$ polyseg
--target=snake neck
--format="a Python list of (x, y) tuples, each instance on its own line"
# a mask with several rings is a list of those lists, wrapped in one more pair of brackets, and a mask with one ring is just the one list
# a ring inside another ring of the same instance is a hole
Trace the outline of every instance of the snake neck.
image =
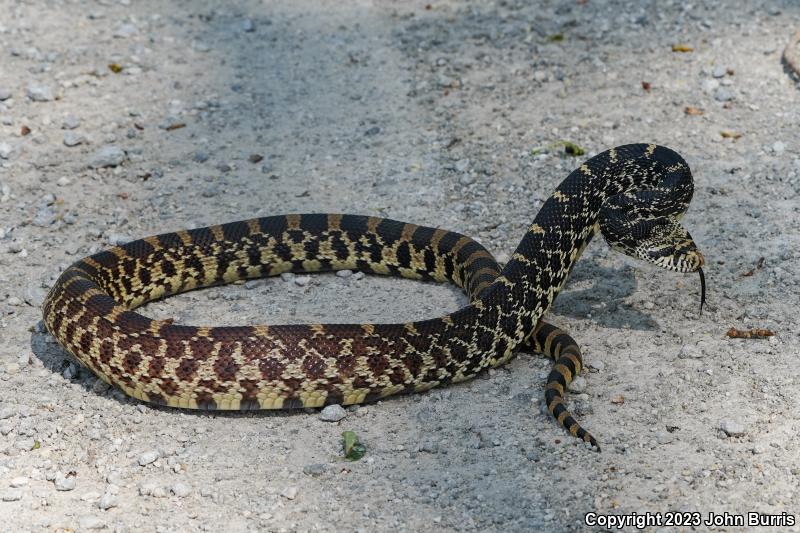
[(691, 175), (683, 159), (670, 149), (654, 145), (637, 144), (623, 146), (603, 152), (590, 159), (566, 178), (544, 204), (499, 277), (483, 294), (479, 306), (498, 309), (499, 313), (517, 313), (521, 327), (505, 332), (512, 340), (512, 345), (522, 342), (542, 315), (546, 312), (565, 283), (572, 268), (594, 235), (598, 232), (600, 212), (606, 200), (616, 195), (655, 188), (663, 180), (691, 181)]

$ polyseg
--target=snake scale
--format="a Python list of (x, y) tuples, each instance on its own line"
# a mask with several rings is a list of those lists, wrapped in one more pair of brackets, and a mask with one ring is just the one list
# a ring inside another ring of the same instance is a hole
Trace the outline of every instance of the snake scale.
[[(549, 410), (567, 431), (599, 450), (596, 440), (568, 413), (562, 401), (566, 387), (582, 368), (580, 349), (566, 333), (540, 320), (563, 286), (574, 263), (594, 235), (600, 230), (613, 248), (673, 271), (702, 273), (703, 257), (679, 221), (694, 194), (690, 168), (676, 152), (662, 146), (638, 144), (618, 147), (595, 155), (570, 174), (545, 202), (502, 271), (490, 253), (474, 240), (456, 233), (376, 217), (330, 214), (272, 216), (143, 238), (81, 259), (62, 272), (42, 305), (45, 325), (59, 343), (103, 380), (139, 400), (181, 408), (238, 410), (291, 408), (368, 402), (398, 393), (416, 391), (470, 379), (485, 368), (504, 364), (526, 344), (556, 359), (544, 393)], [(150, 319), (132, 310), (142, 304), (187, 290), (287, 272), (316, 272), (344, 269), (439, 281), (451, 281), (463, 288), (471, 299), (469, 305), (442, 317), (406, 323), (283, 325), (228, 327), (195, 327)]]

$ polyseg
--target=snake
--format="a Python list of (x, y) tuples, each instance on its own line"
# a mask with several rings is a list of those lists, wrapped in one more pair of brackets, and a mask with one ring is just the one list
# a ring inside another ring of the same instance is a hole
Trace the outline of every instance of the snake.
[[(674, 150), (654, 144), (630, 144), (600, 152), (572, 171), (543, 203), (516, 249), (502, 268), (484, 246), (459, 233), (378, 217), (329, 213), (277, 215), (146, 237), (96, 253), (71, 264), (56, 280), (42, 304), (45, 327), (60, 345), (100, 378), (138, 400), (183, 409), (242, 410), (306, 408), (367, 403), (399, 393), (417, 392), (470, 379), (485, 369), (507, 363), (519, 350), (534, 349), (555, 359), (545, 387), (545, 405), (561, 426), (588, 446), (600, 450), (597, 440), (576, 421), (563, 403), (567, 387), (583, 367), (579, 346), (566, 332), (542, 320), (585, 247), (599, 231), (615, 250), (675, 272), (700, 274), (705, 301), (704, 258), (681, 221), (695, 190), (689, 165)], [(186, 325), (146, 317), (134, 310), (145, 303), (190, 290), (289, 272), (320, 272), (346, 270), (457, 284), (467, 293), (470, 303), (441, 317), (398, 323), (253, 325), (219, 327)]]

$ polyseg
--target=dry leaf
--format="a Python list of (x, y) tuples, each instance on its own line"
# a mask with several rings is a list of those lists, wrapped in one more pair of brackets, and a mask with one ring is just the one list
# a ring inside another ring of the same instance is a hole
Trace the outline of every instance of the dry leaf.
[(24, 125), (21, 128), (21, 136), (26, 136), (31, 133), (31, 129), (28, 126)]
[(649, 92), (652, 88), (651, 82), (643, 81), (642, 80), (641, 85), (644, 90)]
[(121, 65), (117, 63), (109, 63), (108, 68), (114, 73), (116, 74), (121, 73), (124, 67)]
[(723, 130), (719, 132), (721, 133), (720, 134), (723, 138), (727, 138), (738, 139), (742, 137), (742, 134), (740, 133), (728, 130)]
[(688, 107), (685, 107), (684, 111), (686, 115), (696, 116), (700, 116), (704, 114), (703, 110), (699, 108), (691, 106), (686, 106)]
[(680, 44), (676, 44), (672, 45), (672, 50), (673, 52), (677, 52), (686, 53), (691, 52), (695, 49), (692, 46), (684, 43), (678, 43)]
[(625, 400), (623, 395), (616, 395), (611, 398), (611, 403), (615, 404), (616, 405), (620, 405), (624, 404)]
[(750, 339), (765, 338), (776, 335), (775, 333), (769, 329), (753, 328), (749, 330), (740, 330), (732, 327), (727, 331), (726, 335), (731, 338), (739, 338)]
[(171, 124), (166, 127), (166, 131), (170, 131), (186, 127), (186, 123), (173, 123), (175, 124)]

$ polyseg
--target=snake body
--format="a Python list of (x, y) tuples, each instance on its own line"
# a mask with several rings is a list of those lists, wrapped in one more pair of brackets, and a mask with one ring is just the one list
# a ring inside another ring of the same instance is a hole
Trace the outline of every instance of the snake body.
[[(613, 247), (669, 269), (684, 272), (697, 271), (704, 260), (686, 231), (677, 222), (691, 199), (693, 187), (690, 170), (678, 153), (655, 145), (627, 145), (598, 154), (569, 175), (546, 201), (503, 270), (478, 242), (456, 233), (381, 218), (333, 214), (274, 216), (148, 237), (83, 258), (65, 270), (51, 289), (43, 305), (44, 323), (60, 344), (103, 380), (144, 401), (190, 409), (273, 409), (361, 403), (403, 392), (418, 391), (471, 378), (484, 369), (506, 363), (526, 342), (556, 359), (545, 393), (548, 408), (565, 428), (594, 447), (597, 441), (568, 414), (562, 400), (566, 386), (581, 369), (580, 350), (568, 335), (540, 320), (565, 282), (578, 256), (600, 228)], [(394, 324), (334, 324), (225, 327), (197, 327), (152, 320), (132, 310), (146, 302), (196, 288), (289, 272), (315, 272), (342, 269), (452, 282), (464, 288), (471, 300), (467, 306), (439, 318)]]

